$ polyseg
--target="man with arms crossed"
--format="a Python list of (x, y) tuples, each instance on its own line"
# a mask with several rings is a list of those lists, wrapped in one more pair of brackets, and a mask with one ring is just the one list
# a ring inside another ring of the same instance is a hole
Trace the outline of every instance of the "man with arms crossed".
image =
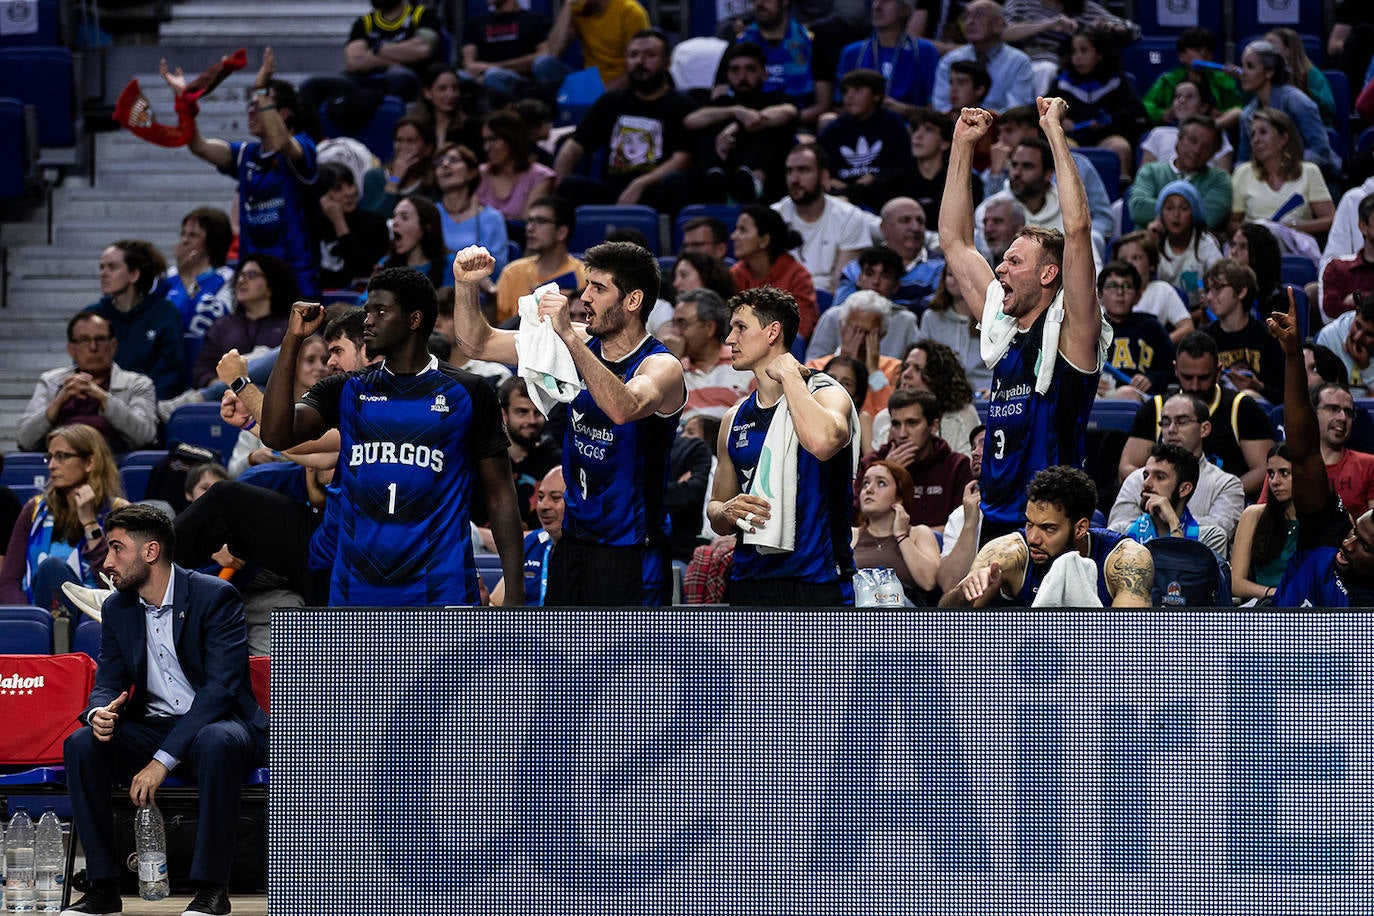
[[(1041, 123), (1050, 144), (1057, 173), (1064, 232), (1026, 227), (1011, 244), (995, 273), (974, 245), (972, 200), (967, 180), (948, 181), (940, 213), (939, 234), (946, 261), (983, 332), (982, 353), (994, 372), (982, 478), (982, 544), (1018, 529), (1024, 517), (1026, 484), (1036, 472), (1053, 465), (1082, 466), (1085, 452), (1085, 431), (1110, 335), (1097, 296), (1088, 203), (1062, 126), (1066, 105), (1062, 99), (1038, 99)], [(980, 109), (964, 109), (956, 126), (949, 175), (962, 176), (972, 168), (972, 148), (992, 125), (992, 114)], [(1041, 369), (1042, 347), (1049, 341), (1058, 341), (1053, 363)], [(1000, 334), (1003, 340), (1000, 350), (992, 340)]]

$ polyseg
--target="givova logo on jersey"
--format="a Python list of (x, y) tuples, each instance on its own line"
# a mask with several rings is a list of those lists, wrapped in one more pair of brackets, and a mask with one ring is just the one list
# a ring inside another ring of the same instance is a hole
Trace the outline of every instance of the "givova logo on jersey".
[(406, 442), (398, 444), (393, 442), (370, 442), (354, 444), (350, 448), (349, 467), (377, 464), (397, 464), (431, 469), (436, 473), (442, 472), (444, 465), (444, 453), (442, 449)]

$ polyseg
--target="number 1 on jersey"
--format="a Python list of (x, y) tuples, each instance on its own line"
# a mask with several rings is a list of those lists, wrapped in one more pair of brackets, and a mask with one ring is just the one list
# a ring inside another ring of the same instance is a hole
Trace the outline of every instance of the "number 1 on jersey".
[(388, 502), (388, 514), (394, 514), (396, 506), (397, 484), (395, 481), (387, 485), (387, 490), (389, 495)]

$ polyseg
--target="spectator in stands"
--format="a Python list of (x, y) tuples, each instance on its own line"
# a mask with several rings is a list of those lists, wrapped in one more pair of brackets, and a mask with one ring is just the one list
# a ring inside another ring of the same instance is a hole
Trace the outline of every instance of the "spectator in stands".
[(1027, 212), (1025, 206), (1013, 197), (1005, 196), (987, 200), (977, 208), (983, 212), (980, 223), (981, 237), (980, 252), (993, 267), (1002, 262), (1007, 250), (1026, 225)]
[(949, 590), (966, 575), (978, 548), (982, 519), (979, 507), (981, 496), (979, 487), (986, 427), (980, 424), (971, 433), (969, 439), (972, 478), (964, 488), (961, 504), (953, 510), (945, 524), (941, 545), (941, 563), (938, 575), (938, 585), (942, 593)]
[(710, 216), (693, 217), (684, 224), (681, 251), (688, 253), (705, 253), (715, 260), (723, 263), (729, 251), (729, 236), (731, 229), (720, 219)]
[(255, 255), (241, 261), (234, 278), (235, 312), (214, 322), (208, 331), (192, 376), (193, 385), (200, 388), (211, 383), (216, 379), (215, 367), (221, 357), (232, 348), (247, 356), (257, 351), (279, 346), (287, 324), (291, 307), (302, 295), (295, 282), (295, 276), (289, 265), (280, 259), (266, 255)]
[[(1254, 95), (1240, 113), (1240, 136), (1237, 159), (1242, 163), (1261, 156), (1260, 150), (1253, 150), (1254, 119), (1262, 108), (1272, 118), (1271, 108), (1286, 115), (1292, 120), (1292, 126), (1285, 126), (1281, 132), (1291, 135), (1297, 142), (1296, 148), (1288, 147), (1293, 160), (1305, 160), (1317, 165), (1323, 174), (1336, 175), (1341, 168), (1341, 157), (1332, 149), (1316, 103), (1305, 92), (1292, 85), (1290, 70), (1280, 51), (1268, 41), (1257, 40), (1249, 43), (1242, 54), (1240, 84), (1243, 91)], [(1282, 150), (1284, 141), (1280, 140), (1277, 150), (1271, 144), (1267, 154), (1271, 156)]]
[(359, 208), (359, 190), (350, 170), (340, 164), (326, 163), (320, 166), (317, 188), (321, 193), (319, 204), (321, 217), (318, 235), (320, 247), (320, 281), (323, 289), (346, 289), (369, 276), (374, 266), (386, 253), (390, 243), (390, 236), (384, 216)]
[[(571, 68), (559, 58), (574, 40), (580, 45), (584, 66), (598, 68), (604, 88), (609, 91), (622, 90), (634, 83), (630, 71), (634, 69), (629, 49), (640, 33), (651, 28), (647, 11), (635, 0), (582, 0), (561, 5), (547, 40), (547, 54), (536, 57), (532, 70), (535, 81), (543, 90), (555, 92)], [(666, 72), (668, 53), (666, 40), (663, 55)]]
[(991, 0), (975, 0), (965, 7), (964, 30), (967, 43), (943, 54), (937, 67), (930, 105), (940, 111), (949, 111), (952, 106), (950, 99), (950, 67), (957, 61), (977, 62), (987, 69), (991, 78), (991, 87), (982, 107), (998, 112), (1014, 106), (1033, 104), (1035, 97), (1035, 85), (1031, 60), (1025, 53), (1004, 43), (1003, 33), (1007, 25), (1002, 6)]
[(674, 562), (689, 563), (695, 548), (707, 542), (702, 535), (705, 524), (705, 508), (714, 471), (714, 444), (699, 437), (680, 434), (674, 439), (669, 451), (669, 472), (664, 494), (664, 505), (671, 517), (670, 554)]
[(335, 311), (326, 320), (322, 334), (329, 354), (327, 365), (331, 372), (338, 373), (351, 372), (364, 367), (368, 364), (363, 337), (364, 330), (365, 312), (362, 308), (349, 306)]
[(914, 482), (905, 467), (893, 461), (879, 460), (869, 464), (859, 485), (858, 496), (858, 526), (853, 529), (852, 545), (855, 569), (892, 568), (901, 582), (908, 601), (917, 606), (926, 606), (925, 594), (935, 588), (939, 565), (939, 545), (929, 525), (912, 524), (911, 513), (916, 502)]
[[(1319, 426), (1321, 418), (1315, 410), (1306, 387), (1306, 374), (1298, 363), (1301, 353), (1301, 338), (1295, 305), (1290, 304), (1287, 314), (1269, 318), (1269, 328), (1284, 350), (1286, 362), (1284, 398), (1292, 472), (1292, 495), (1298, 521), (1298, 544), (1274, 596), (1275, 606), (1368, 606), (1374, 603), (1374, 539), (1374, 514), (1357, 505), (1348, 511), (1337, 496), (1325, 466)], [(1350, 511), (1359, 515), (1352, 526)]]
[[(883, 206), (879, 226), (883, 247), (897, 255), (899, 270), (892, 288), (879, 284), (880, 274), (872, 273), (880, 265), (870, 246), (865, 248), (855, 259), (843, 265), (835, 292), (834, 303), (840, 304), (856, 289), (877, 289), (896, 303), (911, 310), (934, 292), (944, 267), (943, 259), (929, 257), (927, 245), (927, 216), (921, 205), (910, 198), (899, 197), (890, 200)], [(883, 258), (881, 272), (889, 271), (891, 261)], [(870, 271), (868, 278), (864, 279), (865, 270)], [(864, 252), (870, 256), (864, 263)]]
[(1321, 455), (1332, 487), (1349, 511), (1357, 516), (1374, 507), (1374, 455), (1356, 451), (1348, 446), (1357, 410), (1352, 396), (1345, 387), (1334, 383), (1323, 383), (1310, 391), (1311, 400), (1317, 414)]
[(1103, 40), (1123, 44), (1131, 42), (1140, 37), (1141, 29), (1137, 24), (1114, 15), (1105, 6), (1092, 0), (1081, 3), (1066, 3), (1061, 0), (1008, 0), (1005, 9), (1005, 26), (1002, 39), (1020, 48), (1030, 57), (1034, 73), (1033, 95), (1045, 95), (1060, 71), (1062, 61), (1070, 59), (1073, 51), (1072, 39), (1085, 28), (1092, 28), (1103, 36)]
[(678, 297), (690, 290), (701, 288), (707, 288), (718, 294), (724, 303), (739, 290), (729, 269), (719, 260), (708, 254), (684, 250), (675, 261), (673, 271), (673, 288)]
[(1250, 317), (1256, 282), (1252, 270), (1229, 259), (1221, 259), (1206, 272), (1204, 302), (1217, 319), (1201, 329), (1217, 342), (1219, 362), (1227, 386), (1240, 391), (1248, 391), (1276, 404), (1281, 399), (1283, 363), (1282, 351), (1259, 323)]
[(1100, 28), (1080, 27), (1071, 40), (1067, 66), (1059, 73), (1052, 92), (1069, 103), (1070, 136), (1078, 145), (1101, 147), (1115, 152), (1120, 161), (1123, 187), (1135, 170), (1135, 145), (1148, 126), (1144, 109), (1122, 67), (1119, 51), (1114, 38)]
[(825, 150), (832, 166), (829, 192), (870, 208), (881, 206), (886, 197), (882, 192), (884, 185), (913, 168), (910, 134), (902, 117), (882, 106), (887, 81), (875, 70), (860, 69), (848, 72), (840, 81), (843, 103), (842, 113), (820, 132), (818, 141)]
[(693, 288), (680, 293), (669, 329), (680, 345), (687, 397), (684, 413), (693, 416), (705, 415), (718, 419), (732, 406), (748, 394), (752, 383), (752, 374), (733, 368), (731, 349), (724, 343), (730, 331), (730, 316), (723, 297), (711, 289)]
[(885, 407), (901, 371), (901, 360), (891, 352), (905, 353), (905, 346), (895, 346), (897, 337), (912, 338), (917, 325), (908, 311), (895, 310), (891, 301), (874, 291), (860, 291), (851, 296), (844, 305), (830, 309), (837, 315), (828, 321), (825, 328), (817, 324), (817, 336), (830, 339), (831, 347), (828, 351), (808, 347), (807, 368), (820, 369), (834, 355), (850, 356), (864, 365), (868, 387), (867, 400), (855, 406), (874, 415)]
[[(814, 36), (791, 12), (791, 0), (754, 0), (754, 21), (741, 32), (738, 40), (755, 44), (763, 48), (767, 59), (768, 78), (764, 85), (766, 91), (778, 90), (787, 94), (797, 108), (802, 125), (815, 129), (820, 116), (832, 109), (837, 59), (842, 46), (815, 40)], [(717, 85), (722, 81), (718, 74)]]
[(1167, 329), (1171, 343), (1175, 344), (1194, 329), (1194, 323), (1185, 301), (1174, 286), (1156, 278), (1160, 257), (1156, 237), (1150, 230), (1140, 229), (1119, 237), (1112, 242), (1112, 258), (1131, 264), (1146, 284), (1134, 309), (1152, 315)]
[(1231, 586), (1233, 597), (1252, 600), (1273, 598), (1291, 557), (1297, 548), (1298, 524), (1293, 497), (1292, 465), (1286, 443), (1280, 443), (1271, 450), (1267, 463), (1268, 501), (1245, 508), (1240, 517), (1230, 558), (1232, 574)]
[(1238, 111), (1244, 103), (1231, 73), (1211, 68), (1194, 68), (1194, 61), (1211, 62), (1215, 54), (1216, 40), (1212, 32), (1206, 28), (1192, 27), (1181, 32), (1175, 42), (1179, 65), (1161, 74), (1143, 96), (1142, 101), (1151, 122), (1155, 124), (1181, 123), (1186, 108), (1175, 107), (1178, 91), (1185, 83), (1207, 87), (1206, 92), (1219, 112)]
[(1093, 480), (1082, 470), (1060, 465), (1037, 472), (1029, 484), (1025, 528), (989, 541), (976, 555), (969, 573), (941, 598), (941, 607), (1008, 605), (1030, 607), (1035, 600), (1052, 563), (1072, 550), (1091, 560), (1098, 571), (1096, 593), (1101, 606), (1150, 607), (1153, 561), (1145, 548), (1119, 533), (1091, 526), (1091, 516), (1096, 507), (1097, 495)]
[(1139, 168), (1158, 161), (1168, 161), (1176, 155), (1179, 132), (1183, 124), (1192, 119), (1199, 119), (1212, 126), (1220, 144), (1206, 164), (1215, 167), (1229, 175), (1232, 169), (1235, 151), (1229, 137), (1217, 122), (1215, 105), (1207, 84), (1185, 81), (1178, 84), (1169, 110), (1168, 123), (1157, 126), (1148, 131), (1141, 140)]
[(1362, 297), (1354, 310), (1344, 313), (1328, 324), (1317, 334), (1316, 343), (1328, 349), (1341, 359), (1348, 374), (1351, 390), (1362, 396), (1374, 396), (1374, 373), (1370, 373), (1370, 355), (1374, 348), (1374, 297), (1366, 298)]
[(360, 204), (363, 209), (388, 217), (401, 198), (413, 194), (420, 194), (430, 198), (436, 197), (435, 167), (434, 160), (436, 143), (433, 125), (417, 117), (406, 116), (397, 121), (393, 130), (393, 155), (390, 162), (370, 169), (365, 173)]
[[(548, 574), (552, 550), (563, 534), (566, 485), (561, 464), (550, 469), (538, 483), (534, 492), (534, 509), (538, 523), (524, 538), (524, 585), (525, 603), (529, 606), (543, 606), (547, 590)], [(504, 577), (491, 591), (491, 605), (496, 606), (503, 605), (505, 597)]]
[(1172, 157), (1141, 164), (1127, 199), (1131, 221), (1138, 227), (1153, 224), (1160, 191), (1167, 185), (1178, 180), (1187, 181), (1195, 187), (1203, 204), (1205, 224), (1215, 231), (1226, 231), (1232, 200), (1232, 184), (1229, 172), (1209, 164), (1216, 153), (1223, 135), (1213, 121), (1197, 115), (1184, 120), (1176, 129), (1177, 141), (1172, 150)]
[[(1054, 173), (1052, 154), (1049, 144), (1042, 136), (1024, 137), (1017, 142), (1009, 161), (1007, 188), (985, 198), (975, 210), (975, 225), (982, 224), (987, 210), (995, 201), (1014, 200), (1026, 210), (1024, 226), (1062, 230), (1063, 222), (1057, 187), (1052, 180)], [(1105, 237), (1093, 230), (1094, 259), (1101, 258), (1097, 248), (1105, 246)], [(1095, 171), (1090, 166), (1086, 172)]]
[[(546, 419), (530, 398), (525, 380), (517, 376), (504, 381), (497, 391), (502, 417), (510, 443), (507, 449), (517, 496), (517, 504), (524, 527), (528, 530), (536, 529), (542, 522), (538, 510), (536, 488), (551, 470), (561, 466), (561, 450), (557, 444), (544, 438)], [(485, 513), (473, 513), (485, 521)]]
[[(968, 107), (982, 107), (991, 89), (992, 79), (986, 67), (980, 63), (968, 60), (958, 60), (950, 65), (947, 116), (954, 120), (962, 109)], [(976, 160), (986, 153), (986, 148), (982, 144), (974, 151)]]
[(233, 270), (226, 266), (228, 252), (234, 238), (228, 214), (216, 208), (200, 207), (183, 216), (178, 240), (173, 247), (174, 263), (163, 276), (154, 293), (174, 304), (180, 315), (187, 358), (193, 359), (208, 328), (217, 319), (229, 314), (233, 309), (232, 286)]
[(339, 76), (314, 76), (301, 86), (301, 100), (313, 110), (328, 102), (331, 119), (349, 128), (363, 125), (385, 95), (397, 96), (406, 101), (415, 100), (421, 88), (420, 74), (438, 59), (442, 26), (437, 10), (433, 7), (396, 0), (373, 0), (373, 10), (354, 20), (344, 51), (345, 72)]
[(883, 106), (903, 118), (909, 118), (921, 107), (929, 104), (940, 52), (934, 44), (926, 39), (909, 35), (906, 26), (915, 5), (912, 0), (874, 0), (871, 5), (872, 34), (868, 37), (845, 46), (840, 54), (837, 71), (843, 87), (843, 76), (857, 69), (870, 69), (880, 73), (886, 82), (883, 98)]
[[(793, 148), (785, 162), (788, 196), (773, 205), (788, 227), (800, 234), (801, 262), (810, 273), (815, 289), (832, 291), (836, 289), (840, 272), (861, 250), (871, 244), (873, 220), (856, 206), (825, 191), (830, 181), (830, 159), (824, 148), (816, 143), (804, 142)], [(808, 321), (808, 310), (803, 300), (798, 300), (802, 310), (802, 336), (807, 338), (813, 321)], [(743, 258), (736, 246), (735, 258)]]
[(1202, 278), (1223, 256), (1218, 241), (1206, 228), (1206, 210), (1196, 187), (1186, 180), (1174, 180), (1160, 189), (1155, 205), (1155, 218), (1150, 225), (1158, 237), (1161, 257), (1158, 272), (1159, 279), (1172, 284), (1188, 296), (1191, 304), (1199, 297)]
[(551, 23), (546, 12), (522, 8), (518, 0), (492, 0), (485, 14), (464, 18), (461, 53), (463, 70), (483, 85), (494, 110), (510, 104), (531, 89), (534, 63), (538, 57), (547, 55)]
[(696, 134), (694, 170), (702, 201), (723, 203), (729, 196), (740, 204), (779, 197), (784, 187), (781, 163), (789, 146), (798, 115), (797, 107), (783, 90), (763, 90), (768, 75), (764, 50), (757, 44), (739, 41), (726, 49), (722, 62), (729, 91), (711, 99), (685, 117), (684, 126)]
[[(380, 264), (380, 268), (407, 267), (423, 273), (436, 288), (444, 282), (452, 260), (448, 252), (449, 226), (445, 224), (442, 211), (423, 196), (406, 197), (397, 204), (392, 219), (392, 241), (388, 255)], [(455, 232), (475, 229), (481, 234), (480, 220), (473, 218), (456, 227)], [(504, 223), (497, 214), (494, 218), (500, 227), (500, 234), (504, 236)], [(503, 251), (505, 246), (503, 237), (501, 241)]]
[[(275, 59), (269, 47), (256, 77), (248, 111), (248, 131), (254, 139), (243, 143), (204, 138), (196, 126), (187, 147), (193, 154), (214, 166), (219, 172), (238, 180), (240, 255), (265, 254), (281, 257), (292, 265), (303, 295), (317, 293), (317, 251), (310, 237), (311, 190), (317, 178), (316, 143), (300, 126), (313, 120), (308, 102), (302, 109), (293, 85), (273, 78)], [(172, 74), (163, 63), (162, 74), (177, 97), (185, 92), (186, 82), (180, 70)]]
[(790, 293), (796, 302), (800, 313), (799, 335), (806, 339), (813, 330), (819, 317), (812, 278), (814, 274), (789, 254), (789, 250), (803, 246), (800, 236), (784, 222), (784, 217), (775, 210), (760, 204), (749, 204), (742, 210), (731, 237), (737, 262), (730, 268), (731, 275), (740, 291), (768, 285)]
[(411, 108), (409, 114), (431, 124), (435, 145), (459, 144), (474, 150), (482, 148), (480, 131), (482, 119), (470, 116), (465, 112), (461, 97), (461, 81), (457, 71), (446, 63), (433, 63), (424, 71), (423, 84), (420, 96)]
[[(1224, 470), (1240, 477), (1248, 498), (1258, 497), (1264, 481), (1266, 455), (1274, 443), (1274, 432), (1263, 407), (1248, 393), (1221, 386), (1217, 344), (1213, 337), (1198, 331), (1187, 335), (1179, 343), (1175, 361), (1175, 373), (1182, 392), (1200, 399), (1208, 405), (1212, 429), (1204, 437), (1203, 448), (1208, 460), (1219, 465)], [(1118, 477), (1123, 480), (1144, 464), (1153, 443), (1159, 440), (1165, 398), (1156, 396), (1144, 404), (1136, 414), (1120, 459)]]
[(199, 786), (199, 820), (189, 876), (199, 891), (184, 912), (190, 914), (229, 914), (228, 886), (233, 861), (242, 781), (252, 768), (268, 764), (268, 722), (250, 687), (246, 628), (243, 605), (231, 584), (172, 564), (176, 537), (170, 520), (154, 506), (129, 506), (111, 514), (107, 568), (118, 592), (105, 602), (101, 639), (101, 663), (87, 708), (77, 717), (84, 726), (66, 739), (64, 754), (75, 829), (86, 853), (88, 891), (69, 913), (120, 913), (120, 876), (125, 865), (115, 841), (111, 796), (121, 781), (129, 780), (128, 794), (138, 808), (155, 805), (157, 791), (172, 770)]
[(46, 438), (49, 478), (41, 493), (25, 502), (11, 533), (0, 570), (0, 603), (39, 606), (58, 616), (74, 616), (62, 597), (61, 584), (70, 581), (89, 587), (100, 587), (97, 575), (107, 556), (105, 524), (108, 513), (126, 503), (116, 461), (99, 431), (82, 423), (52, 429)]
[(852, 402), (858, 410), (859, 424), (859, 453), (861, 457), (869, 454), (873, 451), (872, 432), (875, 416), (863, 408), (868, 393), (867, 367), (860, 360), (844, 355), (837, 355), (830, 358), (822, 367), (822, 371), (835, 380), (849, 395)]
[(1133, 541), (1143, 544), (1160, 537), (1178, 537), (1203, 543), (1220, 556), (1225, 556), (1229, 546), (1227, 533), (1216, 526), (1200, 524), (1188, 507), (1196, 489), (1200, 462), (1196, 456), (1179, 447), (1161, 443), (1153, 447), (1145, 467), (1141, 470), (1143, 476), (1137, 509), (1140, 513), (1130, 521), (1125, 532)]
[(524, 219), (530, 201), (548, 196), (552, 192), (555, 176), (554, 170), (533, 160), (529, 127), (514, 109), (503, 109), (489, 114), (482, 128), (482, 141), (487, 161), (480, 166), (481, 178), (476, 194), (481, 203), (497, 210), (509, 221)]
[(1274, 311), (1286, 311), (1288, 303), (1286, 289), (1280, 281), (1282, 264), (1279, 241), (1272, 232), (1261, 223), (1245, 222), (1232, 234), (1227, 253), (1228, 257), (1251, 268), (1255, 273), (1257, 285), (1256, 296), (1258, 315), (1265, 316)]
[[(1216, 528), (1220, 533), (1219, 545), (1208, 544), (1222, 556), (1226, 555), (1226, 543), (1235, 531), (1245, 505), (1244, 487), (1238, 477), (1222, 469), (1210, 460), (1204, 449), (1205, 440), (1212, 434), (1212, 424), (1207, 402), (1183, 392), (1164, 399), (1160, 421), (1160, 443), (1194, 456), (1198, 466), (1198, 474), (1188, 504), (1199, 526)], [(1146, 467), (1140, 467), (1129, 474), (1122, 483), (1108, 517), (1108, 527), (1126, 534), (1142, 510), (1142, 495), (1145, 491)]]
[[(947, 116), (930, 108), (916, 108), (910, 117), (911, 137), (910, 149), (915, 163), (913, 168), (883, 185), (887, 197), (907, 196), (919, 203), (929, 224), (937, 223), (940, 203), (948, 176), (948, 160), (954, 125)], [(983, 194), (982, 182), (970, 174), (970, 187), (976, 204), (981, 201)]]
[(932, 297), (929, 306), (921, 317), (921, 335), (925, 339), (948, 348), (963, 367), (963, 373), (975, 396), (986, 399), (991, 389), (992, 373), (982, 359), (980, 350), (981, 340), (978, 324), (947, 266), (942, 273), (940, 286)]
[(439, 193), (436, 202), (441, 222), (444, 247), (451, 253), (471, 244), (490, 245), (498, 260), (498, 274), (508, 260), (508, 242), (505, 221), (500, 212), (481, 201), (477, 193), (482, 177), (477, 156), (467, 147), (447, 144), (440, 148), (434, 160), (435, 185)]
[(569, 254), (567, 244), (575, 228), (576, 214), (572, 205), (561, 197), (545, 196), (532, 201), (525, 218), (526, 238), (526, 256), (512, 262), (502, 271), (497, 283), (496, 319), (499, 324), (517, 316), (519, 298), (548, 283), (557, 283), (560, 290), (574, 291), (586, 286), (586, 272), (583, 263)]
[[(645, 204), (674, 215), (688, 199), (688, 174), (692, 161), (684, 120), (695, 106), (688, 97), (674, 89), (668, 76), (668, 39), (661, 31), (646, 29), (635, 33), (626, 52), (627, 88), (610, 90), (597, 99), (572, 136), (560, 147), (554, 166), (559, 179), (558, 193), (577, 205), (593, 203)], [(586, 152), (605, 156), (605, 170), (600, 182), (572, 173)], [(633, 0), (583, 0), (589, 4), (594, 2), (633, 3)]]
[(1360, 226), (1359, 207), (1364, 198), (1374, 193), (1374, 176), (1345, 191), (1337, 205), (1335, 213), (1322, 255), (1324, 259), (1356, 253), (1362, 247), (1364, 240)]
[(1359, 227), (1363, 240), (1361, 248), (1353, 254), (1335, 257), (1328, 261), (1322, 271), (1320, 293), (1322, 310), (1330, 320), (1358, 308), (1365, 297), (1374, 298), (1374, 193), (1361, 200), (1358, 211)]
[(1308, 57), (1301, 37), (1293, 28), (1281, 27), (1272, 29), (1265, 33), (1264, 40), (1270, 44), (1283, 56), (1293, 86), (1304, 92), (1315, 102), (1325, 125), (1332, 127), (1336, 113), (1336, 105), (1331, 86), (1323, 73)]
[(1257, 111), (1245, 122), (1248, 127), (1242, 155), (1243, 161), (1232, 176), (1231, 224), (1233, 229), (1245, 221), (1269, 219), (1292, 230), (1316, 237), (1330, 228), (1335, 209), (1327, 185), (1317, 164), (1304, 160), (1303, 139), (1287, 114), (1277, 109), (1265, 108)]
[[(972, 400), (973, 391), (965, 375), (959, 356), (947, 346), (931, 339), (923, 339), (910, 347), (904, 357), (896, 386), (901, 389), (930, 391), (936, 398), (940, 421), (938, 435), (957, 453), (971, 455), (973, 446), (969, 431), (982, 425)], [(891, 422), (890, 413), (884, 412), (879, 414), (875, 424), (875, 443), (880, 445), (888, 441)]]
[[(860, 481), (873, 461), (887, 460), (905, 468), (916, 485), (910, 509), (912, 523), (928, 525), (940, 532), (948, 516), (960, 503), (965, 486), (972, 478), (970, 461), (966, 455), (954, 450), (940, 434), (941, 420), (939, 401), (934, 393), (924, 389), (902, 388), (891, 394), (887, 407), (890, 418), (890, 440), (860, 464)], [(859, 494), (856, 490), (855, 505), (859, 504)]]
[(98, 430), (113, 453), (120, 453), (146, 447), (155, 441), (157, 430), (156, 402), (153, 381), (144, 375), (124, 370), (113, 362), (118, 344), (107, 321), (95, 313), (80, 312), (68, 321), (67, 328), (67, 351), (73, 364), (43, 372), (18, 424), (17, 439), (20, 450), (36, 452), (53, 429), (79, 423)]
[(118, 345), (114, 361), (124, 370), (145, 375), (152, 379), (160, 397), (169, 397), (184, 385), (184, 368), (181, 323), (177, 309), (166, 300), (153, 294), (154, 285), (168, 268), (162, 254), (147, 241), (121, 239), (102, 251), (99, 268), (101, 299), (85, 308), (105, 319)]
[[(1129, 379), (1111, 396), (1139, 400), (1164, 391), (1169, 385), (1174, 355), (1174, 347), (1162, 324), (1153, 315), (1135, 309), (1141, 292), (1139, 272), (1126, 261), (1109, 261), (1098, 276), (1098, 293), (1105, 316), (1113, 332), (1112, 346), (1106, 362)], [(1105, 371), (1099, 389), (1100, 396), (1113, 388)]]
[[(293, 399), (299, 399), (316, 383), (331, 373), (328, 364), (330, 356), (328, 347), (322, 335), (316, 333), (303, 342), (295, 365)], [(240, 431), (227, 464), (227, 470), (231, 477), (238, 478), (251, 467), (265, 464), (291, 461), (290, 457), (264, 446), (262, 441), (254, 431), (245, 429)]]

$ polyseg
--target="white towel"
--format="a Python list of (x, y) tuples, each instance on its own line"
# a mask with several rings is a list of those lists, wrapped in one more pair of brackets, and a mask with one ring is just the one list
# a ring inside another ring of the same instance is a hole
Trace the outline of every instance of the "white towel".
[[(1003, 307), (1005, 293), (1000, 283), (995, 280), (988, 286), (981, 325), (980, 355), (988, 368), (992, 369), (1007, 351), (1020, 329), (1017, 319), (1005, 314)], [(1061, 287), (1050, 304), (1043, 332), (1042, 343), (1036, 362), (1036, 393), (1047, 394), (1052, 382), (1058, 353), (1060, 332), (1065, 316), (1063, 301), (1065, 291)], [(1104, 364), (1110, 348), (1113, 332), (1100, 308), (1101, 324), (1097, 365), (1090, 369), (1095, 372)], [(1045, 354), (1052, 354), (1047, 360)]]
[(520, 325), (515, 338), (519, 374), (526, 382), (530, 398), (538, 409), (547, 417), (556, 404), (572, 402), (583, 386), (570, 351), (554, 329), (551, 322), (541, 320), (538, 314), (538, 300), (545, 291), (559, 292), (556, 284), (551, 283), (540, 287), (531, 294), (518, 298)]
[(1046, 574), (1032, 602), (1032, 607), (1101, 607), (1102, 603), (1099, 596), (1097, 583), (1098, 573), (1095, 563), (1090, 559), (1081, 555), (1075, 548), (1055, 560)]
[[(743, 533), (743, 541), (756, 547), (760, 554), (790, 553), (795, 550), (797, 512), (797, 490), (799, 441), (784, 395), (779, 401), (765, 437), (758, 462), (746, 492), (764, 499), (770, 504), (770, 518), (764, 522), (739, 519), (736, 523)], [(810, 392), (838, 384), (834, 379), (820, 372), (812, 372), (806, 381)], [(851, 401), (849, 426), (852, 443), (859, 430), (858, 414)], [(852, 463), (851, 476), (858, 468), (858, 449), (851, 448)]]

